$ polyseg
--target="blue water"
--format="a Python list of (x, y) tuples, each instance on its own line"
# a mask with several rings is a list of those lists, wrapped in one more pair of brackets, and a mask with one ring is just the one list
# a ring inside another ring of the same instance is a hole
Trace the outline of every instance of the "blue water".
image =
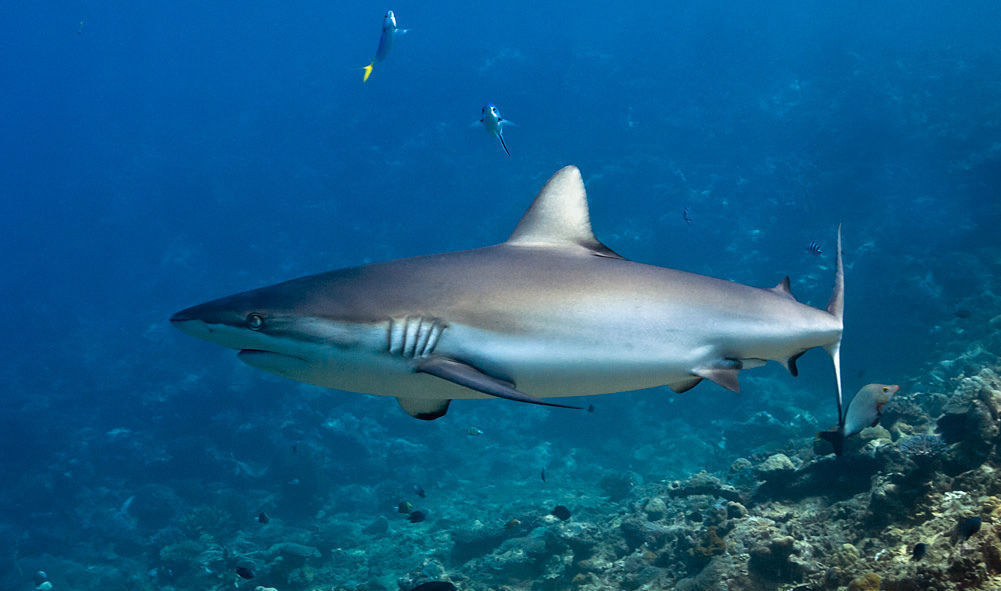
[[(191, 304), (309, 273), (397, 257), (471, 248), (504, 240), (547, 177), (567, 163), (583, 170), (597, 237), (628, 258), (765, 287), (790, 274), (796, 297), (817, 306), (826, 303), (833, 277), (836, 227), (844, 222), (847, 298), (843, 361), (846, 392), (872, 381), (905, 384), (957, 342), (986, 331), (981, 293), (1001, 293), (1001, 198), (1001, 24), (995, 4), (764, 2), (541, 3), (516, 1), (490, 4), (434, 3), (46, 2), (12, 5), (0, 23), (0, 167), (3, 318), (0, 342), (0, 530), (12, 545), (0, 560), (0, 586), (30, 587), (29, 564), (44, 566), (46, 554), (79, 564), (106, 564), (128, 555), (121, 577), (145, 577), (158, 566), (153, 541), (193, 507), (226, 503), (252, 515), (263, 502), (292, 523), (309, 523), (324, 504), (371, 517), (386, 508), (349, 487), (406, 487), (417, 480), (467, 499), (487, 481), (493, 488), (473, 513), (506, 501), (510, 483), (535, 482), (543, 466), (559, 486), (591, 486), (608, 470), (628, 470), (645, 479), (678, 478), (701, 468), (721, 469), (754, 447), (783, 447), (790, 433), (765, 434), (757, 441), (722, 438), (728, 427), (765, 410), (804, 437), (835, 422), (829, 360), (819, 351), (806, 355), (795, 380), (776, 367), (747, 371), (740, 396), (706, 383), (683, 397), (662, 389), (592, 398), (595, 414), (523, 407), (506, 401), (459, 401), (434, 424), (411, 420), (391, 399), (325, 391), (280, 380), (242, 365), (229, 351), (186, 337), (167, 325), (170, 314)], [(372, 58), (386, 8), (408, 29), (365, 85), (359, 69)], [(475, 122), (488, 101), (518, 125), (504, 130), (511, 157)], [(146, 512), (116, 530), (114, 514), (130, 496)], [(805, 252), (814, 239), (823, 247), (821, 257)], [(239, 462), (267, 473), (249, 477)]]

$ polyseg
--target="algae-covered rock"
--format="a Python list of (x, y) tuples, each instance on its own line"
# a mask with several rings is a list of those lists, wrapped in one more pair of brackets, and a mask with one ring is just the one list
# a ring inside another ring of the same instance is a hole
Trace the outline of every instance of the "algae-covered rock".
[(291, 542), (282, 542), (271, 546), (267, 552), (274, 557), (280, 556), (286, 558), (305, 560), (311, 558), (319, 558), (321, 555), (320, 551), (314, 547)]
[(789, 457), (782, 453), (778, 453), (770, 456), (756, 467), (757, 474), (767, 480), (779, 476), (783, 476), (796, 470), (795, 466)]
[(751, 549), (748, 568), (752, 575), (768, 584), (787, 582), (795, 582), (801, 580), (803, 572), (801, 564), (791, 559), (796, 551), (795, 539), (789, 536), (779, 536), (766, 543), (762, 544)]
[(730, 485), (722, 482), (719, 478), (702, 470), (683, 481), (671, 481), (668, 491), (672, 497), (684, 497), (696, 495), (708, 495), (722, 498), (730, 501), (739, 502), (743, 500), (737, 489)]
[(882, 581), (881, 577), (877, 574), (873, 572), (868, 572), (863, 575), (858, 577), (850, 582), (848, 586), (848, 591), (877, 591), (880, 589)]
[(508, 536), (508, 531), (503, 527), (488, 527), (477, 521), (472, 528), (458, 529), (452, 532), (453, 547), (451, 553), (452, 560), (457, 563), (463, 563), (489, 553), (499, 546)]
[(602, 492), (606, 496), (612, 501), (620, 501), (628, 497), (634, 487), (639, 482), (639, 478), (635, 474), (629, 473), (612, 473), (606, 475), (600, 480), (598, 485)]
[(662, 519), (667, 512), (667, 505), (661, 497), (654, 497), (648, 501), (644, 507), (644, 511), (647, 515), (648, 519), (655, 521)]

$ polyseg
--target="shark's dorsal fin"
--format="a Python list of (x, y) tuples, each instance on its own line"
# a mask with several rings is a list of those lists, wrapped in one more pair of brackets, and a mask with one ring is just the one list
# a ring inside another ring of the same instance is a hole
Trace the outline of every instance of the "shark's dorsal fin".
[(539, 193), (507, 241), (508, 245), (584, 249), (594, 255), (617, 258), (623, 258), (597, 240), (592, 232), (585, 189), (580, 172), (575, 166), (566, 166), (553, 175)]

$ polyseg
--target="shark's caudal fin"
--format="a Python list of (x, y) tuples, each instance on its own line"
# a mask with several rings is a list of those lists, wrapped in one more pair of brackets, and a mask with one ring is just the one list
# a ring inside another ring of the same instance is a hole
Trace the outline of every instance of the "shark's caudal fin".
[(375, 61), (374, 61), (364, 67), (363, 82), (367, 82), (373, 70)]
[[(836, 262), (836, 271), (834, 287), (826, 310), (834, 316), (843, 327), (844, 287), (844, 276), (842, 254), (841, 224), (839, 224), (838, 232)], [(844, 428), (844, 418), (842, 398), (842, 389), (840, 365), (840, 348), (841, 340), (840, 335), (837, 341), (825, 347), (831, 356), (834, 366), (837, 389), (837, 406), (839, 431)]]
[(505, 244), (519, 246), (562, 248), (570, 250), (583, 249), (586, 254), (616, 258), (623, 258), (596, 239), (592, 231), (585, 189), (580, 172), (575, 166), (567, 166), (554, 174), (539, 193)]

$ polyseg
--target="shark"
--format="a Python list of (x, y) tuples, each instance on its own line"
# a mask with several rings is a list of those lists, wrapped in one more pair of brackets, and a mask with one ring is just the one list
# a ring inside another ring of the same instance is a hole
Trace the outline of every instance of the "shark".
[(834, 365), (839, 425), (843, 425), (840, 366), (844, 289), (840, 226), (834, 288), (825, 310), (796, 301), (787, 277), (771, 288), (760, 288), (688, 272), (627, 260), (599, 241), (592, 231), (584, 182), (578, 168), (568, 165), (549, 179), (505, 242), (476, 249), (413, 257), (334, 270), (220, 298), (176, 312), (169, 321), (185, 333), (238, 351), (238, 359), (251, 366), (296, 381), (352, 392), (396, 397), (404, 411), (417, 419), (432, 420), (445, 415), (453, 399), (497, 398), (556, 407), (578, 407), (544, 399), (604, 394), (667, 386), (680, 394), (705, 381), (739, 392), (739, 372), (776, 360), (797, 376), (796, 360), (808, 350), (820, 347), (830, 354)]

